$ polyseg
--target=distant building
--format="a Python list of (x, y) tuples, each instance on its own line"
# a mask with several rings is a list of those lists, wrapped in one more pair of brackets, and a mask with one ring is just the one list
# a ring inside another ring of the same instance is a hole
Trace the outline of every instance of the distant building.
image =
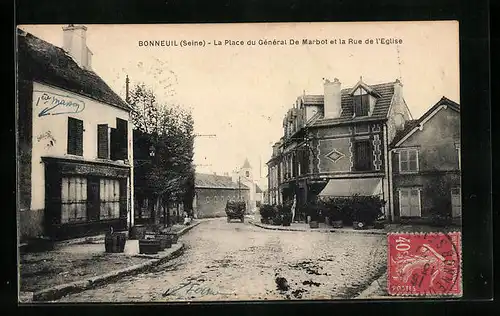
[(86, 27), (81, 25), (70, 25), (63, 28), (63, 48), (57, 47), (21, 30), (17, 29), (18, 51), (18, 115), (17, 119), (18, 137), (19, 229), (21, 240), (44, 235), (57, 240), (103, 233), (113, 227), (115, 231), (127, 229), (132, 223), (133, 186), (132, 163), (133, 157), (131, 125), (129, 119), (131, 109), (92, 69), (91, 60), (92, 54), (86, 45)]
[(456, 223), (461, 223), (461, 196), (460, 131), (460, 105), (444, 97), (417, 120), (407, 121), (403, 129), (397, 133), (391, 145), (392, 197), (394, 215), (395, 221), (406, 222), (424, 222), (440, 212), (453, 218)]
[(246, 158), (241, 168), (238, 170), (233, 171), (232, 176), (232, 181), (236, 183), (240, 182), (246, 186), (249, 190), (248, 213), (252, 213), (256, 211), (257, 203), (257, 187), (254, 176), (253, 169), (248, 160)]
[(250, 196), (250, 189), (240, 181), (233, 181), (230, 175), (223, 175), (196, 173), (195, 176), (195, 196), (193, 204), (194, 213), (198, 218), (215, 217), (219, 217), (226, 216), (225, 211), (225, 207), (228, 200), (242, 200), (246, 202), (248, 207)]

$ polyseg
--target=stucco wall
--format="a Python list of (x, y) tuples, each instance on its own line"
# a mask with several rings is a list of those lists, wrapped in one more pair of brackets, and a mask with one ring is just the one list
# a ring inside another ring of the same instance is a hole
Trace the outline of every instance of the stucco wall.
[[(108, 124), (110, 128), (116, 128), (116, 119), (129, 120), (129, 113), (126, 111), (62, 89), (35, 82), (33, 86), (33, 105), (32, 144), (33, 142), (31, 176), (32, 180), (31, 205), (31, 210), (42, 210), (45, 206), (44, 166), (41, 160), (42, 156), (71, 157), (93, 161), (97, 160), (97, 124)], [(69, 116), (83, 121), (84, 126), (83, 139), (83, 157), (67, 155), (67, 121)], [(129, 121), (128, 140), (129, 139), (128, 149), (129, 161), (132, 161), (132, 125)], [(61, 103), (56, 106), (52, 103), (55, 99), (65, 101), (66, 106)]]
[(460, 141), (460, 114), (453, 109), (448, 108), (439, 110), (429, 121), (424, 124), (423, 130), (418, 130), (402, 143), (400, 147), (414, 147), (418, 148), (418, 154), (419, 172), (416, 174), (399, 174), (399, 156), (397, 152), (392, 152), (393, 172), (394, 210), (397, 218), (399, 215), (399, 201), (398, 188), (405, 187), (419, 187), (422, 189), (421, 194), (421, 208), (422, 217), (427, 217), (431, 215), (431, 209), (436, 206), (437, 196), (436, 185), (439, 181), (442, 191), (440, 194), (444, 194), (451, 201), (451, 187), (460, 187), (461, 181), (461, 177), (459, 167), (459, 154), (455, 144)]
[[(433, 116), (430, 120), (425, 123), (422, 131), (418, 130), (407, 139), (400, 147), (413, 146), (419, 146), (419, 167), (420, 171), (445, 170), (457, 170), (459, 165), (458, 154), (455, 143), (460, 142), (460, 114), (451, 108), (442, 109)], [(398, 159), (396, 156), (396, 162), (398, 163)], [(398, 168), (398, 164), (394, 165)]]
[[(394, 185), (395, 190), (394, 197), (394, 212), (396, 219), (400, 216), (399, 199), (398, 188), (411, 187), (417, 187), (421, 188), (421, 214), (423, 218), (428, 217), (432, 214), (431, 210), (436, 206), (439, 197), (436, 195), (438, 194), (435, 190), (436, 182), (441, 181), (442, 190), (451, 204), (451, 188), (460, 186), (460, 174), (457, 170), (456, 172), (421, 175), (413, 176), (415, 175), (400, 175), (394, 179)], [(447, 211), (449, 211), (451, 216), (451, 208)]]
[[(230, 189), (214, 189), (196, 188), (196, 209), (195, 211), (198, 217), (198, 218), (215, 217), (221, 217), (226, 216), (225, 211), (226, 202), (230, 199), (238, 199), (238, 190)], [(249, 198), (249, 190), (241, 190), (241, 196), (248, 204)]]
[(38, 237), (43, 235), (43, 226), (44, 210), (26, 210), (18, 212), (18, 228), (20, 240), (22, 241), (28, 238)]
[(363, 139), (369, 139), (372, 143), (372, 151), (373, 153), (372, 162), (377, 163), (378, 169), (374, 165), (372, 170), (377, 172), (384, 171), (384, 139), (382, 126), (379, 124), (358, 124), (355, 126), (325, 127), (317, 131), (316, 135), (345, 135), (344, 137), (338, 136), (325, 136), (313, 142), (313, 150), (318, 158), (315, 158), (313, 162), (315, 172), (326, 173), (351, 173), (354, 161), (354, 153), (353, 142)]

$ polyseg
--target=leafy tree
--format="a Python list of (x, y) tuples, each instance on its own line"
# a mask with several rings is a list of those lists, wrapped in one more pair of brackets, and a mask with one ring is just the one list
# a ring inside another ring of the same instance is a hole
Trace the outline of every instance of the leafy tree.
[(135, 165), (136, 191), (141, 193), (152, 196), (156, 199), (157, 209), (161, 198), (166, 206), (171, 201), (182, 202), (186, 208), (191, 209), (194, 196), (194, 168), (193, 164), (194, 146), (194, 121), (190, 112), (179, 107), (173, 107), (158, 103), (154, 92), (143, 84), (138, 84), (131, 90), (129, 102), (132, 106), (132, 121), (136, 130), (140, 132), (141, 137), (139, 141), (147, 144), (154, 149), (154, 156), (144, 161), (140, 161)]

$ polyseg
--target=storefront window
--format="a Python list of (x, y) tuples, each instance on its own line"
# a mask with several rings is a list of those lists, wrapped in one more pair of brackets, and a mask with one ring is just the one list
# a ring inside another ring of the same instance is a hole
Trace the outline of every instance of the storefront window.
[(100, 179), (100, 219), (106, 219), (119, 218), (120, 213), (119, 186), (119, 181), (112, 179)]
[(86, 212), (87, 190), (87, 180), (83, 177), (62, 177), (61, 198), (62, 208), (61, 219), (61, 223), (76, 222), (86, 221), (87, 216)]

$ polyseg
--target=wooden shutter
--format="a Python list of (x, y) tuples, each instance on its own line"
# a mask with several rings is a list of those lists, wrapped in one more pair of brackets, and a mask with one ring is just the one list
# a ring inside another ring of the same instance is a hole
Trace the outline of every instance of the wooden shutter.
[(370, 108), (369, 101), (369, 95), (367, 94), (365, 94), (361, 96), (361, 103), (360, 116), (364, 116), (368, 115), (369, 109)]
[(410, 206), (409, 191), (405, 189), (400, 191), (400, 198), (399, 202), (400, 206), (400, 216), (403, 217), (407, 217), (411, 216), (410, 210)]
[(419, 217), (420, 215), (420, 197), (419, 190), (415, 189), (411, 189), (410, 192), (410, 206), (411, 210), (410, 211), (410, 215), (414, 217)]
[(117, 139), (118, 144), (117, 145), (118, 155), (118, 159), (122, 159), (124, 160), (128, 158), (128, 121), (117, 118)]
[(402, 150), (399, 155), (400, 163), (400, 172), (407, 172), (409, 169), (409, 165), (408, 158), (409, 154), (407, 150)]
[(408, 170), (411, 171), (417, 171), (417, 151), (415, 150), (409, 150), (408, 155)]
[(461, 210), (462, 206), (461, 199), (461, 192), (460, 188), (452, 188), (451, 192), (452, 212), (452, 216), (455, 217), (460, 217), (461, 215)]
[(364, 171), (371, 170), (371, 150), (370, 141), (368, 140), (366, 141), (360, 141), (356, 143), (356, 169), (359, 171)]
[(119, 159), (118, 148), (119, 143), (118, 142), (118, 136), (117, 129), (113, 128), (111, 128), (110, 131), (110, 158), (111, 160), (115, 160)]
[(98, 158), (104, 159), (108, 159), (109, 157), (109, 151), (108, 130), (108, 125), (106, 124), (99, 124), (97, 127), (97, 138), (98, 154)]
[(74, 118), (68, 117), (68, 137), (67, 150), (68, 154), (83, 156), (83, 121)]
[(362, 100), (361, 96), (355, 96), (353, 97), (354, 101), (354, 112), (356, 116), (361, 116), (361, 106)]

